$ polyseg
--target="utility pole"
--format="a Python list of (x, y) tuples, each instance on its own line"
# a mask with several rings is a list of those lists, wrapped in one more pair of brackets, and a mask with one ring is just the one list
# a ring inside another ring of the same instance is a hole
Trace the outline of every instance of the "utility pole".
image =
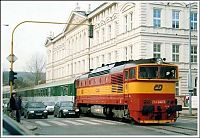
[(192, 115), (192, 91), (193, 93), (192, 84), (192, 80), (191, 65), (191, 3), (189, 3), (189, 54), (188, 52), (189, 56), (189, 72), (188, 76), (189, 74), (188, 79), (188, 85), (189, 99), (189, 115)]

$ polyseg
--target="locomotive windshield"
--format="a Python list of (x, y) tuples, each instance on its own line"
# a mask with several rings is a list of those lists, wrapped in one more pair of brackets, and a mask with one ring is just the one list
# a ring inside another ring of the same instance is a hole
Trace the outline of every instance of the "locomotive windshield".
[(177, 79), (177, 67), (173, 66), (140, 66), (139, 69), (139, 78), (144, 79)]

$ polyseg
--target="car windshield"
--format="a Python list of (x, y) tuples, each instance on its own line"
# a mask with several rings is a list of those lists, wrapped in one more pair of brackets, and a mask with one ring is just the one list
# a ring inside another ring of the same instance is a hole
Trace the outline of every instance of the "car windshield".
[(72, 107), (73, 106), (73, 102), (62, 102), (61, 105), (61, 107)]
[(28, 107), (33, 108), (42, 108), (46, 106), (41, 102), (36, 102), (34, 103), (30, 103), (29, 102)]
[(139, 78), (146, 79), (177, 79), (177, 67), (175, 66), (140, 66), (139, 71)]
[(56, 104), (53, 102), (45, 102), (44, 104), (47, 106), (54, 106)]

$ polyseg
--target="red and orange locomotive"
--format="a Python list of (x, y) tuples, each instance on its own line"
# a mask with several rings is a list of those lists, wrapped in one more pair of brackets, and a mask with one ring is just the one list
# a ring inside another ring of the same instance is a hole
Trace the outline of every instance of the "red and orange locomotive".
[(177, 117), (177, 111), (182, 111), (182, 106), (177, 104), (177, 102), (175, 98), (176, 84), (178, 80), (178, 66), (172, 64), (166, 63), (161, 59), (151, 58), (153, 59), (144, 59), (133, 61), (134, 60), (118, 62), (102, 66), (95, 69), (90, 72), (83, 75), (76, 79), (76, 86), (77, 90), (76, 99), (76, 105), (82, 113), (87, 113), (109, 117), (126, 118), (131, 119), (139, 123), (171, 123), (176, 121)]

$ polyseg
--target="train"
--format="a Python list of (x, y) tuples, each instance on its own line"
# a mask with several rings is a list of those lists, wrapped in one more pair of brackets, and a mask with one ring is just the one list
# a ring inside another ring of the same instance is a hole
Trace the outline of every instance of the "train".
[[(144, 59), (124, 61), (116, 62), (104, 65), (104, 64), (100, 67), (94, 69), (77, 77), (71, 84), (64, 84), (60, 86), (56, 86), (38, 89), (38, 90), (45, 89), (46, 91), (46, 95), (51, 92), (55, 93), (55, 87), (60, 88), (65, 86), (64, 92), (66, 93), (65, 97), (72, 96), (68, 100), (73, 100), (75, 104), (74, 106), (80, 110), (80, 113), (98, 116), (103, 116), (109, 118), (129, 119), (136, 123), (142, 124), (155, 123), (174, 123), (179, 116), (178, 112), (182, 110), (182, 106), (177, 104), (177, 101), (175, 97), (176, 88), (176, 84), (178, 81), (179, 76), (178, 75), (179, 71), (177, 65), (165, 62), (165, 59), (159, 58), (152, 58), (148, 59)], [(57, 97), (55, 94), (51, 97)]]

